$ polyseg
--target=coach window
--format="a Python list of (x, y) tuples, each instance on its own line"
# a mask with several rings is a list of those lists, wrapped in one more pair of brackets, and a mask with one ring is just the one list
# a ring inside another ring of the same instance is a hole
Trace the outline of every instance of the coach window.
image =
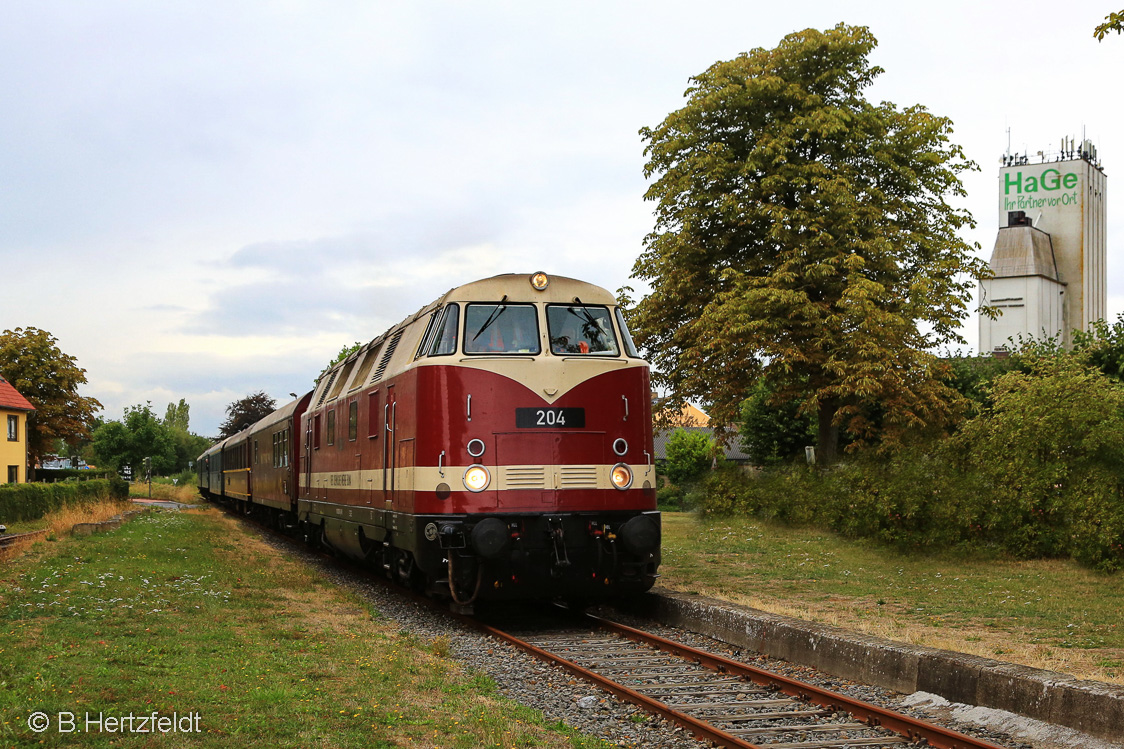
[(441, 321), (430, 352), (430, 356), (439, 356), (455, 354), (457, 349), (457, 336), (459, 320), (459, 307), (455, 304), (449, 304), (442, 314)]
[(571, 305), (547, 305), (547, 321), (552, 353), (559, 355), (574, 355), (601, 354), (615, 356), (620, 354), (613, 331), (608, 307), (573, 304)]
[(541, 348), (536, 311), (533, 305), (500, 304), (471, 304), (467, 306), (465, 318), (465, 339), (464, 350), (466, 354), (522, 354), (535, 355), (541, 353)]
[(379, 403), (380, 401), (379, 394), (377, 391), (369, 394), (368, 403), (368, 435), (369, 439), (377, 439), (381, 430), (379, 420), (381, 416), (379, 412)]
[(354, 400), (349, 403), (349, 417), (348, 440), (352, 442), (357, 441), (358, 423), (358, 402)]
[(253, 451), (254, 455), (253, 462), (254, 465), (258, 465), (260, 461), (259, 446), (259, 441), (255, 438), (253, 442)]
[(335, 409), (333, 406), (327, 413), (326, 436), (326, 443), (330, 446), (335, 444), (335, 427), (336, 417)]

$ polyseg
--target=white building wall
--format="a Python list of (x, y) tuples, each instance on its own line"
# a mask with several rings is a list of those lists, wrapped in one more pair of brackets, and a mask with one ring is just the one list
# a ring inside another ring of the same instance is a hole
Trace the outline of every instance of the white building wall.
[(1060, 331), (1067, 329), (1064, 313), (1065, 286), (1043, 276), (1021, 276), (1017, 277), (1001, 277), (984, 280), (981, 284), (983, 303), (997, 308), (999, 318), (993, 321), (981, 315), (979, 351), (988, 354), (998, 348), (1011, 346), (1010, 341), (1018, 342), (1020, 336), (1040, 339), (1059, 335)]

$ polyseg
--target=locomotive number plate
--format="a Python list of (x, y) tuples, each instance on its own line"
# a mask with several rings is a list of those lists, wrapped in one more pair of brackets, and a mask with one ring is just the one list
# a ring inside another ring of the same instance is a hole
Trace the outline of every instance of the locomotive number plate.
[(568, 408), (516, 408), (516, 428), (585, 428), (585, 408)]

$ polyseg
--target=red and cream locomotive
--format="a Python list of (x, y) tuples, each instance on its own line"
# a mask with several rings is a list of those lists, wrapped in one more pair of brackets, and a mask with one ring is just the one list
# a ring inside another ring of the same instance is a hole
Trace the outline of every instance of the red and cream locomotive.
[(648, 365), (638, 355), (613, 294), (589, 283), (540, 274), (498, 276), (457, 287), (325, 372), (314, 390), (200, 456), (199, 477), (201, 492), (265, 516), (349, 557), (379, 565), (395, 578), (466, 606), (477, 600), (558, 597), (588, 600), (647, 590), (654, 582), (660, 558), (660, 516), (656, 509)]

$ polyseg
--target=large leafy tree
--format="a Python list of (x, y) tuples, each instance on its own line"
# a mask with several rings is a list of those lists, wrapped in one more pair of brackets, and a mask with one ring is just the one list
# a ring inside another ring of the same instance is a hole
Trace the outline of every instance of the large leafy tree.
[(177, 469), (176, 446), (172, 431), (157, 417), (149, 404), (126, 407), (122, 421), (106, 421), (93, 434), (93, 449), (98, 467), (118, 470), (127, 465), (133, 468), (133, 476), (140, 479), (144, 458), (151, 458), (153, 472), (157, 475), (165, 475)]
[(630, 323), (657, 370), (654, 378), (676, 398), (709, 402), (715, 426), (732, 424), (754, 381), (765, 378), (777, 404), (792, 401), (817, 419), (818, 456), (833, 460), (841, 427), (857, 438), (897, 439), (907, 432), (951, 419), (957, 395), (939, 380), (940, 361), (927, 351), (943, 342), (960, 340), (956, 331), (983, 265), (957, 231), (975, 225), (970, 214), (949, 204), (947, 196), (964, 194), (958, 174), (975, 167), (949, 139), (951, 122), (918, 106), (873, 105), (862, 94), (882, 71), (867, 60), (877, 41), (866, 28), (841, 25), (827, 31), (807, 30), (786, 36), (775, 50), (757, 49), (713, 66), (692, 80), (687, 104), (655, 127), (640, 130), (646, 144), (646, 176), (654, 179), (645, 197), (656, 202), (656, 222), (632, 275), (649, 283), (653, 291), (638, 303)]
[(1094, 30), (1094, 35), (1100, 42), (1111, 30), (1119, 34), (1124, 32), (1124, 10), (1117, 12), (1112, 12), (1106, 17), (1104, 22), (1098, 25)]
[(167, 427), (180, 430), (187, 432), (189, 428), (190, 414), (190, 405), (182, 397), (178, 403), (169, 403), (166, 410), (165, 417), (163, 422)]
[(0, 374), (18, 390), (36, 409), (31, 421), (28, 447), (33, 462), (52, 450), (58, 439), (74, 447), (90, 437), (90, 427), (96, 413), (103, 407), (96, 399), (79, 395), (78, 387), (86, 383), (85, 369), (78, 366), (75, 358), (62, 352), (57, 345), (57, 340), (48, 332), (33, 327), (17, 328), (0, 333)]
[(227, 417), (220, 426), (219, 440), (226, 439), (272, 413), (277, 407), (276, 400), (269, 396), (263, 391), (258, 391), (232, 403), (226, 409)]
[(207, 438), (189, 432), (190, 416), (190, 405), (182, 397), (178, 403), (169, 403), (166, 410), (163, 425), (167, 429), (174, 446), (175, 454), (175, 470), (180, 471), (189, 468), (191, 463), (213, 443)]

